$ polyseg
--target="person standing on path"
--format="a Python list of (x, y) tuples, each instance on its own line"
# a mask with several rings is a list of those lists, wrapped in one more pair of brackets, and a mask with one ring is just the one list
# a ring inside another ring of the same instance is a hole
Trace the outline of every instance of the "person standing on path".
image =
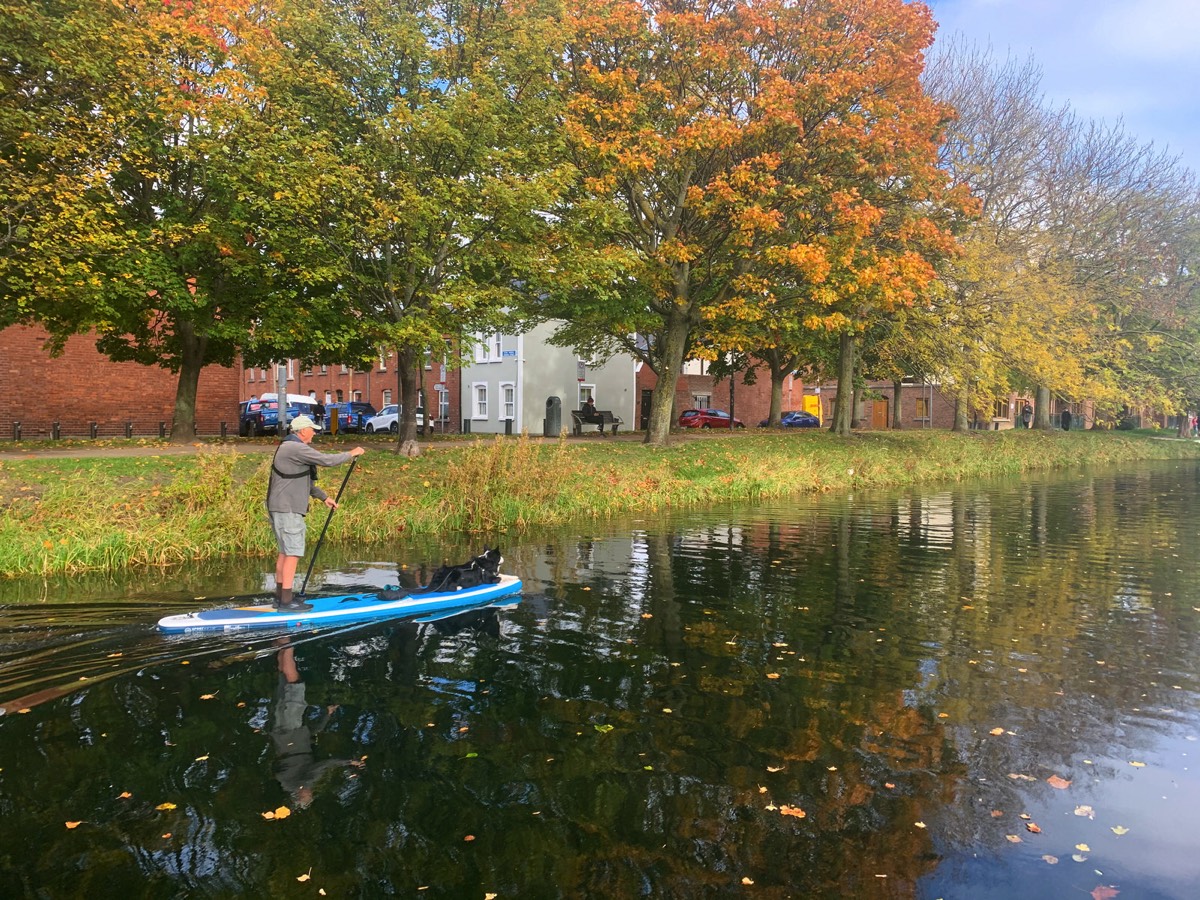
[(311, 443), (319, 427), (308, 415), (299, 415), (291, 423), (292, 434), (279, 445), (273, 458), (266, 502), (268, 514), (279, 550), (276, 566), (275, 608), (282, 611), (299, 612), (310, 610), (313, 606), (293, 597), (294, 578), (299, 561), (305, 551), (306, 519), (310, 498), (315, 498), (331, 509), (337, 508), (337, 503), (316, 485), (316, 467), (343, 465), (366, 451), (361, 447), (339, 453), (323, 453), (313, 448)]

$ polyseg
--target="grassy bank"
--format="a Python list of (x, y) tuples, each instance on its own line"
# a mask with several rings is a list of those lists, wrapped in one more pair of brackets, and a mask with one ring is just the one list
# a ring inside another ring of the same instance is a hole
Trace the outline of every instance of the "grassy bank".
[[(1200, 456), (1200, 444), (1107, 432), (1050, 432), (1010, 431), (957, 435), (944, 432), (868, 433), (843, 439), (824, 433), (757, 433), (688, 437), (665, 449), (600, 438), (578, 442), (507, 438), (442, 449), (411, 461), (381, 449), (362, 457), (328, 532), (330, 542), (377, 542), (405, 533), (496, 532), (662, 510), (854, 488), (909, 485), (1123, 461)], [(271, 556), (275, 551), (262, 507), (270, 456), (223, 447), (185, 455), (0, 461), (0, 577), (168, 564), (232, 554)], [(322, 470), (324, 489), (334, 494), (346, 469)], [(327, 437), (318, 446), (338, 449)], [(318, 510), (312, 525), (325, 520)]]

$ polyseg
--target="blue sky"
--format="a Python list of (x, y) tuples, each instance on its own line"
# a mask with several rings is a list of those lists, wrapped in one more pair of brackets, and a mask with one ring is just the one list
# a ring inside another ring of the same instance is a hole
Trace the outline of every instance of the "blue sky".
[(1122, 118), (1127, 132), (1143, 143), (1153, 142), (1157, 148), (1167, 147), (1195, 172), (1200, 173), (1200, 0), (925, 0), (938, 23), (937, 41), (946, 41), (956, 32), (981, 47), (991, 46), (1001, 60), (1009, 53), (1022, 60), (1031, 54), (1044, 73), (1042, 88), (1053, 105), (1065, 101), (1084, 117), (1114, 122)]

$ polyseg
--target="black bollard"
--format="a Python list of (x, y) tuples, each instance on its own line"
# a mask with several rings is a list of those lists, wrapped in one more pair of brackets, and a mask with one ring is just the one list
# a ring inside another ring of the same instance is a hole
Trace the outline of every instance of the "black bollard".
[(225, 439), (227, 435), (227, 424), (225, 421), (221, 421), (220, 426), (220, 435), (221, 439)]
[(160, 439), (166, 438), (166, 426), (164, 421), (159, 421), (159, 435)]
[(21, 432), (22, 426), (20, 421), (14, 421), (12, 429), (13, 437), (13, 441), (19, 441), (21, 438)]
[(60, 439), (61, 433), (60, 422), (56, 420), (52, 424), (52, 439), (56, 440)]
[(98, 434), (98, 424), (94, 421), (89, 424), (90, 437), (93, 439), (96, 439)]
[(133, 425), (131, 421), (127, 421), (125, 428), (125, 434), (126, 438), (132, 438), (133, 434)]

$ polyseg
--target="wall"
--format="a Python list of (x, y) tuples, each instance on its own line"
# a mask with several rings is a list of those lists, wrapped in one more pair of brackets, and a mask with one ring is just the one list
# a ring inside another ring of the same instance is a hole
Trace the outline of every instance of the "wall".
[[(130, 362), (113, 363), (95, 349), (95, 337), (83, 335), (70, 338), (62, 355), (53, 359), (44, 349), (47, 333), (39, 328), (15, 326), (0, 331), (0, 439), (13, 437), (12, 422), (21, 421), (22, 439), (51, 437), (52, 422), (59, 421), (62, 437), (88, 437), (90, 422), (97, 423), (98, 437), (124, 436), (127, 421), (132, 421), (135, 436), (158, 436), (160, 422), (165, 422), (168, 434), (172, 423), (178, 376), (166, 370)], [(226, 422), (229, 435), (237, 435), (239, 388), (238, 370), (231, 367), (207, 366), (202, 371), (198, 387), (196, 423), (200, 435), (219, 435), (221, 421)]]

